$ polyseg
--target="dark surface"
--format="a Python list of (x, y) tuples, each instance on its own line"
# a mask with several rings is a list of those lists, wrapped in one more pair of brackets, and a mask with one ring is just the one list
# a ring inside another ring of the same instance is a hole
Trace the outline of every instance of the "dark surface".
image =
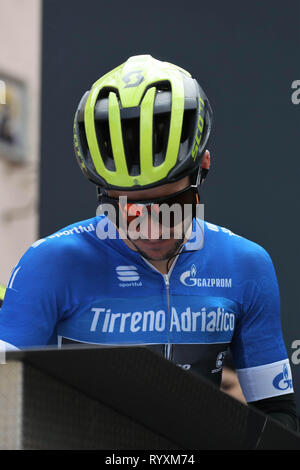
[(135, 450), (156, 449), (164, 450), (169, 449), (174, 450), (178, 448), (175, 443), (119, 412), (84, 393), (70, 385), (62, 382), (51, 375), (46, 374), (36, 368), (26, 364), (23, 376), (24, 389), (23, 398), (23, 410), (22, 449), (27, 450), (51, 450), (55, 449), (64, 450), (106, 450), (110, 449), (127, 450), (134, 448)]
[[(63, 2), (59, 0), (43, 0), (43, 13), (41, 149), (40, 208), (40, 237), (44, 236), (73, 222), (94, 216), (96, 207), (95, 188), (81, 174), (73, 152), (72, 133), (73, 117), (80, 98), (97, 78), (126, 60), (131, 55), (148, 53), (157, 58), (175, 63), (190, 71), (199, 81), (209, 98), (214, 112), (214, 125), (210, 147), (212, 155), (212, 168), (205, 184), (204, 197), (206, 220), (224, 226), (264, 246), (272, 257), (277, 271), (282, 301), (282, 316), (283, 330), (289, 356), (293, 354), (292, 341), (299, 340), (300, 322), (298, 313), (300, 301), (298, 285), (299, 242), (299, 195), (300, 105), (294, 105), (291, 100), (293, 81), (299, 79), (300, 1), (242, 3), (237, 0), (183, 3), (178, 1), (153, 2), (147, 3), (136, 0), (129, 2), (105, 3), (94, 0)], [(292, 364), (297, 399), (300, 414), (300, 365)]]
[[(155, 434), (161, 436), (166, 442), (173, 443), (175, 448), (188, 449), (254, 449), (258, 443), (261, 449), (300, 449), (300, 437), (290, 432), (261, 413), (233, 399), (220, 391), (208, 381), (183, 370), (145, 348), (124, 348), (86, 348), (45, 351), (9, 352), (6, 360), (22, 360), (26, 366), (44, 374), (46, 381), (50, 377), (56, 381), (83, 394), (120, 414), (124, 422), (124, 417)], [(25, 412), (26, 414), (26, 396), (31, 397), (32, 381), (24, 380)], [(79, 411), (74, 403), (73, 411), (75, 423)], [(52, 392), (44, 387), (44, 403), (47, 402), (47, 394)], [(40, 415), (35, 412), (37, 429)], [(37, 380), (35, 388), (42, 388), (43, 378), (39, 387)], [(267, 432), (266, 436), (261, 433), (264, 428)], [(131, 449), (136, 445), (133, 438)], [(116, 420), (116, 430), (118, 434), (118, 424)], [(119, 445), (115, 439), (113, 445)], [(40, 393), (35, 389), (35, 395)], [(100, 413), (98, 420), (102, 421)]]

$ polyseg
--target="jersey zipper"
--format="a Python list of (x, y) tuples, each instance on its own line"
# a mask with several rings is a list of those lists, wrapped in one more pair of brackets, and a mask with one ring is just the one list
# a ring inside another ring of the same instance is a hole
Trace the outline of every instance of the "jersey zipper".
[(168, 314), (168, 342), (164, 345), (163, 356), (167, 359), (172, 360), (174, 347), (172, 343), (171, 345), (170, 338), (170, 326), (171, 322), (170, 295), (170, 277), (177, 261), (179, 254), (178, 254), (175, 259), (170, 269), (168, 274), (163, 274), (154, 267), (148, 260), (143, 257), (142, 258), (146, 265), (158, 273), (164, 278), (164, 282), (166, 287), (167, 304)]
[(170, 342), (170, 327), (171, 321), (170, 300), (170, 280), (168, 274), (163, 274), (164, 279), (165, 281), (167, 297), (168, 313), (168, 343), (164, 345), (164, 357), (169, 360), (172, 360), (173, 346)]

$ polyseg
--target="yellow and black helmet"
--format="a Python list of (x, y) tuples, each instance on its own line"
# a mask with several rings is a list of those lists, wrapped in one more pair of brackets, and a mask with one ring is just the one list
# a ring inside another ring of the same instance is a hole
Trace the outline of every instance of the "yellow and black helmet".
[(212, 111), (206, 95), (196, 80), (187, 72), (178, 66), (157, 60), (149, 55), (138, 55), (130, 58), (124, 63), (96, 81), (88, 92), (84, 94), (77, 109), (74, 122), (74, 148), (79, 165), (87, 178), (103, 189), (115, 189), (134, 190), (148, 188), (175, 181), (198, 171), (201, 158), (206, 148), (211, 129), (212, 119)]

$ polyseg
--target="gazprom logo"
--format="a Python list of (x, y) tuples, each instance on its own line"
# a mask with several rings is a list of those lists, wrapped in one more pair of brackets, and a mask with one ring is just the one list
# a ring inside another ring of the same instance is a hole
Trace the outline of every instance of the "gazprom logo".
[(196, 277), (197, 271), (196, 266), (193, 264), (191, 267), (190, 271), (187, 271), (181, 274), (180, 279), (180, 280), (184, 285), (189, 286), (193, 286), (197, 285), (197, 281)]
[(293, 389), (292, 380), (290, 377), (289, 369), (286, 363), (285, 365), (284, 363), (282, 372), (275, 376), (273, 380), (273, 385), (276, 389), (281, 390), (286, 390), (290, 388)]
[(182, 273), (180, 277), (180, 282), (184, 285), (188, 287), (195, 287), (193, 286), (202, 287), (215, 287), (220, 288), (218, 287), (232, 288), (232, 278), (206, 278), (196, 277), (197, 273), (196, 265), (195, 267), (194, 263), (189, 270)]
[(190, 274), (192, 278), (195, 278), (196, 276), (197, 271), (195, 266), (194, 263), (191, 267), (191, 269)]

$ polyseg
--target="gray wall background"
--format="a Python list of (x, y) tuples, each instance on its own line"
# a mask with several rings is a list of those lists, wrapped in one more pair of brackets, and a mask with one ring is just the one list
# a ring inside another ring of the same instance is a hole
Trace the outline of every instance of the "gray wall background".
[[(82, 176), (74, 157), (72, 143), (72, 127), (75, 110), (81, 96), (98, 77), (126, 60), (129, 56), (146, 53), (181, 66), (191, 72), (198, 80), (207, 93), (214, 111), (214, 126), (210, 146), (212, 157), (212, 166), (203, 195), (207, 220), (223, 226), (264, 246), (273, 258), (281, 291), (283, 331), (292, 366), (299, 410), (300, 402), (300, 355), (299, 234), (299, 200), (300, 106), (292, 103), (292, 81), (300, 80), (299, 59), (300, 33), (300, 4), (298, 0), (253, 2), (227, 1), (153, 1), (149, 3), (133, 0), (126, 2), (104, 2), (97, 0), (44, 0), (42, 30), (42, 95), (40, 195), (40, 237), (44, 236), (73, 222), (93, 216), (96, 208), (95, 187)], [(299, 340), (299, 353), (291, 347), (294, 340)]]

